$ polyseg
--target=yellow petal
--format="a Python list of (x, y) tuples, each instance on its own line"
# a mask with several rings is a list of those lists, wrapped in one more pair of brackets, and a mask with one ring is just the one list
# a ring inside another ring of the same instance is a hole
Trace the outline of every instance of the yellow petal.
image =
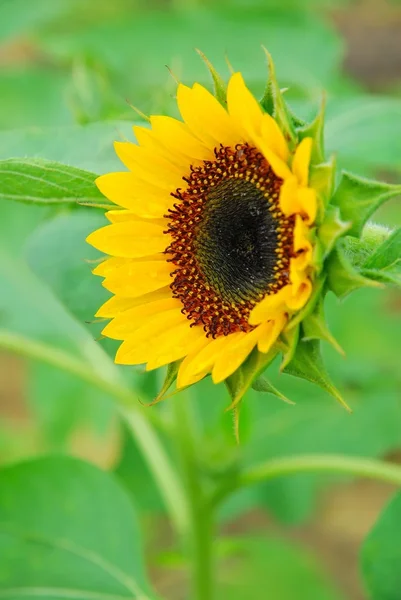
[(262, 133), (262, 121), (263, 113), (261, 107), (246, 86), (240, 73), (234, 73), (229, 80), (227, 91), (227, 97), (228, 111), (233, 121), (239, 130), (244, 141), (254, 143), (256, 137), (260, 137)]
[(99, 189), (108, 199), (122, 207), (129, 209), (139, 216), (152, 218), (153, 217), (161, 218), (173, 204), (173, 201), (169, 191), (163, 190), (141, 180), (133, 174), (128, 172), (123, 172), (119, 173), (111, 173), (103, 175), (96, 179), (96, 184)]
[(202, 86), (196, 83), (192, 89), (184, 85), (180, 84), (177, 90), (177, 101), (179, 109), (183, 119), (193, 134), (201, 140), (205, 145), (211, 149), (218, 147), (222, 144), (232, 146), (239, 141), (229, 116), (214, 96)]
[(136, 298), (126, 298), (118, 296), (113, 296), (100, 307), (95, 316), (102, 318), (111, 318), (133, 307), (159, 300), (163, 300), (171, 297), (171, 289), (167, 286)]
[(119, 348), (116, 355), (115, 362), (119, 364), (142, 364), (147, 362), (152, 352), (157, 345), (157, 338), (187, 320), (180, 309), (174, 309), (154, 315), (147, 320), (146, 323), (132, 333), (129, 338), (125, 340)]
[(231, 334), (227, 336), (221, 336), (215, 339), (211, 339), (199, 352), (192, 352), (188, 359), (185, 359), (179, 373), (179, 386), (183, 387), (203, 377), (212, 370), (213, 365), (218, 356), (226, 351), (226, 349), (240, 337), (246, 335), (241, 332)]
[(284, 181), (282, 185), (280, 190), (279, 201), (280, 208), (285, 216), (289, 216), (301, 212), (302, 207), (298, 199), (298, 194), (299, 188), (297, 180), (294, 176), (290, 176), (289, 178)]
[(238, 369), (238, 368), (245, 360), (256, 344), (260, 333), (259, 327), (248, 333), (243, 333), (234, 341), (222, 352), (217, 357), (212, 372), (212, 378), (214, 383), (219, 383), (223, 381)]
[(170, 235), (163, 233), (163, 227), (155, 223), (151, 221), (134, 221), (122, 222), (106, 226), (94, 232), (87, 237), (87, 242), (102, 252), (119, 257), (132, 258), (145, 256), (164, 251), (170, 243)]
[(156, 342), (149, 356), (146, 369), (149, 370), (155, 369), (180, 359), (189, 354), (198, 343), (200, 339), (204, 339), (206, 335), (202, 327), (198, 326), (190, 327), (190, 321), (187, 320), (167, 332), (165, 332), (157, 338)]
[(211, 343), (212, 339), (205, 336), (200, 338), (182, 362), (179, 368), (178, 372), (176, 386), (178, 390), (189, 385), (191, 385), (202, 379), (207, 373), (207, 372), (194, 373), (195, 364), (193, 359), (207, 346)]
[(277, 123), (269, 114), (265, 113), (262, 118), (261, 136), (266, 142), (267, 146), (271, 148), (272, 152), (286, 163), (289, 158), (289, 152), (287, 143), (284, 136)]
[(300, 143), (296, 149), (293, 160), (292, 165), (292, 170), (300, 185), (304, 187), (308, 185), (309, 169), (310, 160), (312, 148), (312, 138), (304, 138)]
[(303, 220), (298, 214), (295, 219), (294, 234), (293, 248), (296, 253), (301, 250), (307, 250), (311, 249), (311, 244), (308, 239), (309, 233), (309, 228)]
[(113, 258), (108, 258), (104, 260), (95, 267), (92, 271), (93, 274), (98, 276), (105, 277), (109, 276), (110, 274), (121, 266), (129, 264), (130, 259), (124, 258), (111, 257)]
[(183, 168), (179, 168), (170, 161), (165, 160), (150, 150), (129, 142), (115, 142), (114, 145), (116, 153), (122, 162), (136, 175), (142, 179), (154, 185), (169, 189), (173, 191), (183, 184), (182, 176), (189, 174), (189, 165), (187, 170), (183, 172)]
[(102, 334), (107, 337), (119, 340), (127, 339), (133, 332), (146, 324), (153, 315), (166, 312), (173, 309), (181, 310), (182, 306), (179, 300), (171, 297), (166, 299), (158, 300), (130, 308), (119, 314), (103, 329)]
[(258, 325), (258, 324), (275, 318), (285, 310), (285, 303), (288, 295), (290, 292), (288, 285), (280, 289), (277, 293), (268, 295), (257, 304), (250, 313), (249, 322), (252, 325)]
[(260, 334), (258, 341), (258, 350), (263, 353), (267, 353), (271, 348), (276, 341), (278, 337), (283, 329), (286, 323), (288, 318), (287, 314), (283, 313), (283, 314), (276, 316), (274, 320), (264, 324), (265, 326), (261, 329)]
[(301, 208), (301, 212), (307, 217), (307, 221), (310, 225), (315, 222), (317, 211), (317, 198), (316, 191), (312, 188), (308, 188), (300, 188), (298, 192), (298, 200)]
[(121, 266), (109, 274), (102, 283), (105, 288), (117, 295), (123, 297), (137, 297), (162, 288), (171, 283), (171, 273), (175, 267), (169, 263), (162, 261), (131, 261), (126, 264)]
[[(129, 221), (141, 221), (148, 222), (148, 219), (143, 217), (138, 216), (134, 211), (121, 209), (114, 210), (110, 210), (105, 213), (106, 218), (112, 223), (117, 223)], [(160, 225), (164, 229), (166, 229), (168, 224), (168, 219), (164, 218), (152, 218), (152, 223)]]
[(186, 124), (173, 118), (165, 116), (151, 116), (151, 120), (152, 130), (171, 153), (177, 153), (188, 158), (188, 162), (192, 163), (194, 159), (198, 161), (211, 160), (215, 159), (211, 148), (203, 144), (202, 142), (192, 135)]
[(292, 290), (291, 295), (287, 298), (286, 303), (289, 309), (293, 311), (297, 311), (304, 306), (310, 297), (312, 290), (312, 284), (310, 280), (306, 278), (303, 281), (296, 285), (291, 286)]
[(276, 175), (284, 180), (286, 180), (293, 177), (290, 169), (284, 160), (281, 159), (271, 148), (264, 138), (256, 136), (254, 140), (255, 146), (259, 149), (266, 159), (269, 164)]
[(185, 160), (182, 154), (178, 152), (171, 152), (161, 140), (159, 136), (152, 130), (148, 128), (140, 126), (134, 126), (133, 131), (139, 145), (143, 148), (145, 148), (152, 153), (155, 158), (161, 157), (163, 161), (174, 164), (174, 169), (178, 169), (183, 173), (187, 172), (188, 168), (188, 160)]

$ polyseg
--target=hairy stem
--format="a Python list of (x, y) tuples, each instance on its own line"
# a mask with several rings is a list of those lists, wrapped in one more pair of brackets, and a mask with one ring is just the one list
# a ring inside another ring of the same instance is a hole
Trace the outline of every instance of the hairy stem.
[(138, 395), (133, 393), (119, 377), (115, 376), (117, 369), (111, 368), (113, 376), (95, 371), (81, 360), (62, 350), (43, 343), (0, 329), (0, 348), (36, 360), (46, 363), (71, 374), (113, 397), (117, 404), (121, 415), (129, 427), (158, 486), (170, 515), (173, 524), (178, 534), (185, 537), (190, 526), (188, 504), (180, 479), (151, 422), (153, 411), (147, 411), (140, 405)]
[(401, 486), (401, 467), (375, 459), (334, 455), (301, 455), (293, 457), (278, 458), (240, 472), (237, 477), (218, 488), (212, 498), (211, 502), (214, 507), (223, 501), (235, 490), (286, 475), (304, 473), (328, 473), (345, 474), (379, 480)]
[(194, 426), (188, 406), (189, 397), (185, 394), (181, 394), (173, 399), (175, 415), (177, 441), (181, 456), (182, 466), (184, 473), (187, 494), (190, 506), (191, 527), (188, 545), (192, 559), (191, 563), (192, 571), (192, 587), (191, 600), (213, 600), (213, 556), (212, 552), (213, 544), (213, 515), (211, 507), (200, 480), (200, 472), (198, 467)]

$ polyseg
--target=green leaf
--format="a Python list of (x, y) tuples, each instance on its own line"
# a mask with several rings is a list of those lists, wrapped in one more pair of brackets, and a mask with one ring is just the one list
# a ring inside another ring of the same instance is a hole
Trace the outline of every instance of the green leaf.
[(321, 387), (331, 395), (345, 408), (350, 412), (350, 409), (342, 397), (329, 378), (323, 363), (320, 350), (320, 342), (314, 339), (307, 341), (300, 341), (293, 358), (289, 364), (285, 367), (283, 371), (288, 374), (307, 380)]
[[(135, 140), (131, 130), (134, 122), (118, 121), (107, 121), (109, 122), (94, 123), (83, 126), (79, 125), (68, 127), (50, 127), (46, 129), (23, 129), (0, 132), (0, 159), (8, 159), (10, 156), (24, 158), (28, 156), (56, 161), (99, 174), (114, 171), (124, 170), (123, 166), (116, 155), (113, 146), (113, 141), (128, 141)], [(137, 118), (133, 112), (133, 117)]]
[(343, 171), (343, 173), (340, 183), (333, 196), (332, 203), (340, 208), (342, 218), (346, 221), (350, 221), (352, 225), (349, 231), (349, 235), (360, 236), (364, 225), (371, 215), (386, 201), (401, 194), (401, 185), (389, 184), (367, 179)]
[[(225, 550), (226, 560), (219, 571), (220, 584), (218, 588), (218, 598), (228, 598), (232, 600), (258, 600), (262, 597), (269, 597), (279, 600), (340, 600), (343, 596), (325, 574), (317, 558), (303, 547), (285, 540), (263, 536), (264, 537), (233, 539), (227, 540)], [(231, 567), (235, 563), (235, 570)]]
[(106, 200), (97, 188), (94, 182), (97, 176), (89, 172), (55, 162), (42, 159), (9, 159), (0, 161), (0, 174), (2, 181), (2, 185), (0, 193), (0, 201), (6, 201), (10, 200), (27, 203), (74, 206), (85, 205), (99, 206), (105, 208), (115, 206)]
[(334, 250), (328, 258), (326, 268), (328, 276), (327, 279), (328, 286), (339, 298), (343, 298), (353, 291), (361, 287), (381, 286), (374, 281), (363, 276), (359, 271), (355, 269), (346, 252), (347, 244), (347, 239), (341, 239), (337, 244)]
[(401, 546), (400, 542), (401, 536), (401, 493), (397, 493), (389, 504), (380, 515), (378, 520), (364, 542), (361, 551), (361, 563), (362, 573), (371, 598), (375, 600), (399, 600), (401, 587)]
[(400, 165), (399, 158), (401, 154), (401, 102), (399, 98), (384, 96), (352, 93), (347, 95), (331, 96), (328, 103), (325, 133), (326, 147), (329, 154), (334, 153), (338, 156), (341, 166), (358, 171), (362, 170), (373, 173), (383, 169), (390, 169), (399, 170)]
[(370, 279), (383, 284), (394, 285), (400, 288), (401, 284), (401, 259), (396, 262), (383, 269), (361, 269), (362, 274)]
[(0, 499), (0, 547), (1, 563), (0, 594), (7, 598), (23, 597), (32, 600), (39, 597), (60, 598), (69, 595), (81, 600), (90, 598), (105, 599), (111, 597), (144, 600), (151, 598), (143, 564), (139, 527), (134, 509), (125, 493), (111, 476), (84, 462), (66, 457), (54, 457), (35, 460), (4, 469), (0, 474), (0, 486), (2, 491)]
[(396, 229), (398, 230), (393, 231), (389, 237), (385, 240), (367, 260), (363, 265), (364, 268), (369, 269), (385, 269), (401, 259), (401, 228)]
[(105, 217), (97, 212), (85, 208), (80, 211), (67, 214), (61, 214), (39, 226), (29, 239), (25, 248), (26, 257), (32, 269), (52, 290), (65, 306), (82, 324), (88, 323), (93, 337), (99, 335), (99, 327), (93, 324), (94, 316), (101, 304), (109, 298), (110, 294), (102, 287), (100, 279), (91, 273), (97, 261), (102, 255), (86, 243), (85, 239), (89, 233), (107, 223)]
[(344, 235), (349, 230), (351, 223), (342, 220), (339, 207), (329, 205), (326, 210), (325, 219), (318, 229), (317, 236), (321, 243), (323, 250), (323, 260), (330, 254), (338, 239)]

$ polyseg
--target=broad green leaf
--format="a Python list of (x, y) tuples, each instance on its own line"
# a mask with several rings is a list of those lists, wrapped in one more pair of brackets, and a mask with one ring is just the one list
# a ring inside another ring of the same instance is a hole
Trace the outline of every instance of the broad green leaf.
[(83, 324), (88, 323), (93, 336), (99, 336), (99, 327), (94, 324), (95, 314), (100, 306), (109, 298), (110, 294), (102, 287), (100, 278), (93, 275), (91, 271), (96, 265), (98, 259), (103, 256), (84, 241), (88, 234), (107, 223), (103, 214), (89, 209), (83, 209), (78, 212), (58, 215), (40, 225), (27, 242), (25, 252), (28, 262), (33, 270), (52, 290), (65, 307)]
[(329, 154), (336, 153), (341, 164), (354, 170), (360, 171), (361, 166), (365, 170), (376, 171), (381, 168), (399, 169), (400, 165), (399, 158), (401, 154), (401, 102), (399, 98), (395, 98), (373, 95), (354, 95), (346, 97), (331, 97), (328, 103), (325, 132), (326, 148)]
[(79, 600), (116, 598), (144, 600), (153, 598), (144, 571), (139, 527), (135, 511), (128, 498), (113, 477), (84, 462), (65, 457), (39, 459), (3, 469), (0, 473), (0, 486), (2, 491), (0, 499), (0, 552), (1, 562), (0, 595), (8, 599), (22, 596), (30, 600), (39, 597), (48, 597), (56, 600), (71, 596)]
[(132, 111), (132, 122), (122, 121), (112, 121), (67, 127), (52, 127), (41, 129), (32, 128), (0, 132), (0, 159), (7, 159), (11, 156), (18, 158), (30, 157), (48, 159), (89, 171), (100, 174), (111, 171), (121, 171), (126, 170), (114, 152), (113, 141), (134, 141), (132, 126), (137, 119), (137, 115)]
[(97, 188), (94, 182), (97, 176), (92, 173), (56, 162), (43, 159), (22, 159), (14, 158), (0, 161), (0, 175), (2, 183), (0, 194), (0, 201), (15, 201), (27, 203), (58, 205), (64, 205), (76, 207), (82, 205), (108, 207), (115, 207), (107, 201)]
[[(14, 130), (12, 128), (33, 127), (60, 126), (73, 124), (74, 120), (70, 109), (66, 101), (66, 96), (68, 88), (68, 75), (60, 69), (55, 68), (51, 69), (47, 67), (28, 66), (13, 68), (3, 69), (0, 73), (0, 129)], [(6, 4), (13, 4), (14, 0), (0, 3), (0, 8)], [(0, 17), (0, 29), (3, 24)], [(12, 153), (8, 153), (7, 157), (12, 156)]]
[(339, 185), (336, 190), (331, 202), (340, 208), (342, 219), (352, 223), (349, 234), (359, 237), (366, 222), (373, 213), (386, 201), (394, 197), (401, 195), (401, 185), (389, 184), (367, 179), (344, 172)]
[(374, 253), (370, 255), (366, 262), (362, 265), (365, 269), (385, 269), (401, 259), (401, 228), (399, 228), (392, 232), (389, 236), (377, 249)]
[(361, 567), (364, 580), (370, 597), (374, 600), (398, 600), (400, 596), (401, 584), (401, 546), (399, 542), (401, 538), (401, 494), (398, 492), (383, 511), (365, 540), (361, 550)]
[(382, 269), (362, 269), (362, 274), (370, 279), (384, 284), (393, 285), (400, 287), (401, 285), (401, 259)]
[[(363, 276), (359, 271), (355, 269), (350, 259), (351, 257), (346, 253), (347, 243), (343, 238), (336, 246), (334, 250), (329, 257), (327, 261), (327, 282), (328, 286), (339, 298), (343, 298), (355, 290), (361, 287), (378, 286), (376, 282)], [(358, 240), (355, 246), (360, 245)], [(355, 258), (355, 253), (352, 257)]]
[[(277, 538), (252, 538), (232, 539), (227, 543), (226, 552), (231, 560), (227, 560), (227, 567), (220, 570), (220, 585), (218, 591), (218, 597), (233, 600), (260, 600), (262, 589), (265, 596), (282, 600), (339, 600), (344, 598), (324, 572), (316, 557), (309, 553), (305, 548)], [(235, 569), (229, 567), (235, 558)]]

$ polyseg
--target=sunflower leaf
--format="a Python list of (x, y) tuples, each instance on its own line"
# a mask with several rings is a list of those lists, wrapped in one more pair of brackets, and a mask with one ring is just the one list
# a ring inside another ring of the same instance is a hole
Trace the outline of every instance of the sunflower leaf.
[(289, 399), (284, 395), (267, 380), (264, 376), (260, 376), (253, 382), (252, 387), (255, 391), (263, 393), (268, 393), (273, 395), (277, 397), (283, 401), (288, 404), (295, 405), (295, 403)]
[(304, 319), (302, 323), (303, 333), (302, 341), (306, 341), (320, 339), (329, 342), (338, 352), (344, 356), (344, 351), (330, 332), (327, 325), (324, 314), (324, 302), (321, 296), (314, 311)]
[(352, 226), (348, 234), (359, 237), (362, 231), (364, 225), (371, 215), (386, 201), (401, 194), (401, 185), (389, 184), (363, 178), (344, 171), (340, 183), (333, 196), (332, 203), (340, 207), (342, 218), (346, 221), (352, 221)]
[(297, 136), (294, 125), (293, 119), (284, 99), (280, 88), (276, 78), (275, 68), (273, 60), (269, 52), (263, 47), (265, 53), (267, 58), (269, 71), (269, 83), (266, 92), (267, 93), (266, 100), (262, 99), (262, 105), (265, 109), (264, 102), (265, 102), (268, 109), (273, 104), (273, 115), (285, 135), (294, 143), (297, 141)]
[(47, 205), (64, 205), (75, 207), (82, 205), (94, 207), (105, 208), (114, 206), (105, 199), (94, 183), (97, 176), (93, 173), (48, 160), (35, 158), (13, 158), (0, 161), (0, 170), (2, 181), (0, 200)]
[(346, 222), (342, 220), (339, 207), (337, 206), (328, 206), (326, 210), (326, 215), (325, 219), (318, 229), (318, 238), (322, 244), (323, 252), (323, 259), (325, 259), (330, 253), (338, 239), (346, 233), (351, 226), (351, 222)]
[(251, 387), (253, 382), (266, 368), (273, 360), (280, 350), (275, 344), (266, 354), (260, 352), (255, 348), (241, 367), (232, 375), (224, 381), (232, 399), (232, 402), (227, 410), (233, 409), (241, 400), (245, 394)]
[(383, 269), (362, 269), (363, 275), (371, 279), (384, 284), (390, 285), (394, 285), (401, 288), (401, 259)]
[(401, 227), (393, 232), (391, 234), (375, 251), (366, 261), (363, 265), (364, 269), (385, 269), (397, 262), (401, 259)]
[(369, 286), (380, 287), (380, 284), (366, 277), (352, 265), (356, 264), (350, 260), (351, 256), (346, 251), (348, 239), (340, 239), (334, 250), (329, 257), (327, 263), (327, 267), (328, 279), (327, 277), (328, 286), (339, 298), (343, 298), (351, 292), (361, 287)]
[(319, 386), (331, 395), (343, 406), (350, 412), (350, 409), (340, 394), (331, 381), (324, 366), (320, 350), (320, 342), (314, 339), (307, 341), (300, 341), (293, 358), (289, 364), (284, 368), (284, 372), (290, 375), (304, 379), (313, 383)]

